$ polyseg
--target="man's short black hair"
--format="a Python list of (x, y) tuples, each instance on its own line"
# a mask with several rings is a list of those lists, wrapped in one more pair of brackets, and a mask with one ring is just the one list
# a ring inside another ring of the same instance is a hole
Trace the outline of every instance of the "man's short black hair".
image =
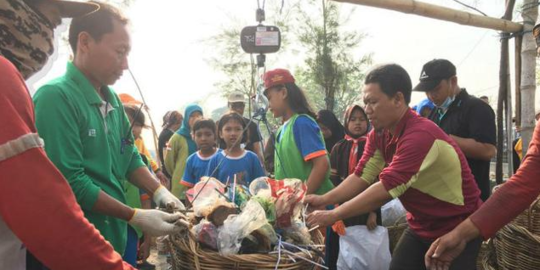
[(378, 83), (383, 93), (390, 97), (394, 97), (398, 92), (402, 92), (405, 100), (406, 104), (409, 104), (411, 99), (412, 83), (410, 77), (405, 69), (399, 65), (395, 64), (385, 64), (377, 67), (370, 71), (365, 80), (365, 85), (372, 83)]
[(213, 133), (215, 136), (216, 134), (217, 128), (215, 122), (211, 119), (206, 119), (202, 118), (204, 119), (200, 119), (195, 122), (192, 129), (193, 134), (195, 134), (196, 131), (200, 129), (206, 128), (210, 129)]
[(101, 7), (96, 11), (84, 16), (73, 18), (70, 25), (69, 34), (69, 42), (74, 54), (76, 54), (77, 50), (78, 37), (81, 32), (86, 32), (95, 40), (99, 42), (103, 35), (113, 32), (114, 26), (114, 20), (126, 25), (129, 21), (118, 9), (111, 5), (105, 3), (94, 1), (89, 2), (97, 4)]

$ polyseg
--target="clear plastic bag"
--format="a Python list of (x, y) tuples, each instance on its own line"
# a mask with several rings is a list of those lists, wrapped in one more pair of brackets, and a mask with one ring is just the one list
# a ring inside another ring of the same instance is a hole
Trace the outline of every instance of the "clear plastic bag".
[(191, 200), (193, 205), (193, 209), (196, 216), (201, 217), (205, 217), (210, 214), (211, 211), (215, 206), (218, 202), (226, 203), (226, 199), (219, 193), (223, 193), (225, 186), (218, 180), (214, 178), (205, 178), (196, 184), (190, 191), (193, 197)]
[(283, 236), (286, 242), (297, 245), (307, 245), (311, 244), (311, 236), (308, 229), (305, 225), (304, 223), (299, 222), (293, 224), (289, 227), (284, 229), (283, 232)]
[(235, 215), (231, 215), (224, 221), (224, 225), (219, 229), (218, 242), (219, 251), (221, 255), (226, 255), (237, 254), (240, 248), (242, 240), (252, 232), (264, 226), (267, 222), (265, 211), (257, 201), (251, 200), (246, 203), (246, 204), (241, 214)]
[(249, 190), (252, 196), (256, 196), (264, 198), (268, 198), (272, 197), (272, 189), (267, 177), (260, 177), (255, 179), (250, 183)]
[(406, 215), (406, 211), (403, 206), (400, 200), (398, 199), (394, 199), (382, 206), (381, 209), (382, 225), (386, 227), (391, 226), (393, 226)]
[(192, 232), (197, 240), (200, 244), (213, 250), (217, 250), (217, 246), (218, 230), (215, 225), (208, 221), (203, 219), (200, 223), (196, 225), (192, 228)]
[(300, 184), (299, 188), (297, 185), (287, 185), (282, 188), (278, 190), (276, 195), (278, 196), (275, 203), (277, 222), (276, 226), (279, 228), (285, 228), (290, 227), (294, 223), (301, 220), (301, 216), (303, 208), (302, 201), (305, 195), (305, 191)]
[(257, 201), (262, 206), (265, 211), (268, 223), (272, 224), (273, 225), (275, 223), (276, 219), (276, 211), (274, 201), (275, 200), (271, 197), (265, 197), (255, 196), (250, 199)]

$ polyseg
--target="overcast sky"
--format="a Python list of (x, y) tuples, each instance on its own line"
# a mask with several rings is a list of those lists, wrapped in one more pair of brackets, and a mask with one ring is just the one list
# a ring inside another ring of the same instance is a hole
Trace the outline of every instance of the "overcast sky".
[[(132, 21), (132, 37), (133, 49), (130, 56), (130, 66), (141, 87), (155, 122), (160, 127), (162, 115), (168, 110), (177, 109), (190, 102), (203, 101), (203, 108), (208, 111), (225, 104), (214, 85), (224, 76), (209, 66), (206, 60), (213, 52), (213, 47), (201, 43), (228, 25), (231, 17), (235, 17), (249, 25), (254, 25), (254, 11), (257, 7), (256, 0), (217, 0), (195, 1), (160, 0), (145, 1), (135, 0), (133, 5), (125, 11)], [(470, 94), (489, 96), (494, 104), (498, 87), (498, 77), (500, 42), (496, 31), (471, 27), (385, 10), (355, 5), (355, 13), (347, 27), (368, 34), (357, 54), (373, 53), (374, 64), (393, 62), (403, 65), (410, 75), (415, 85), (418, 81), (422, 65), (433, 58), (445, 58), (456, 64), (460, 87), (466, 87)], [(51, 61), (51, 68), (30, 80), (31, 88), (36, 89), (44, 83), (63, 74), (71, 53), (66, 46), (61, 46), (55, 61)], [(467, 3), (478, 3), (477, 8), (494, 17), (500, 17), (504, 11), (504, 0), (466, 0)], [(139, 99), (136, 88), (128, 72), (112, 87), (119, 93), (128, 93)], [(293, 56), (286, 59), (273, 60), (277, 66), (267, 66), (268, 70), (279, 67), (291, 68), (298, 65)], [(428, 2), (460, 9), (464, 8), (450, 0), (424, 0)], [(425, 97), (423, 94), (413, 93), (413, 104)], [(349, 4), (340, 4), (345, 13), (354, 6)], [(267, 2), (276, 1), (281, 4), (281, 0), (268, 0)], [(509, 47), (513, 48), (513, 40)]]

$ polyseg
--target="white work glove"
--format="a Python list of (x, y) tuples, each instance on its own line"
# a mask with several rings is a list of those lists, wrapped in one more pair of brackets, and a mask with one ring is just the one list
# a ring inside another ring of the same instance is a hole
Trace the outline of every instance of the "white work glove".
[(178, 233), (187, 228), (188, 224), (185, 220), (181, 220), (182, 214), (178, 213), (170, 214), (162, 211), (156, 210), (152, 210), (136, 209), (133, 216), (128, 223), (141, 229), (145, 233), (151, 236), (161, 236)]
[(160, 187), (155, 191), (153, 195), (153, 199), (157, 206), (160, 207), (168, 208), (169, 204), (171, 209), (184, 210), (185, 210), (185, 207), (180, 200), (169, 191), (164, 186), (160, 185)]

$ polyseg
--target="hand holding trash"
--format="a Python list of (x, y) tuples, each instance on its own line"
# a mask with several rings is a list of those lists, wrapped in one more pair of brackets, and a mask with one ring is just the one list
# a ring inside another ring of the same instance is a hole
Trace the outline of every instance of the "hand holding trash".
[(185, 210), (185, 207), (179, 199), (170, 192), (163, 186), (161, 184), (161, 186), (157, 188), (154, 192), (153, 197), (154, 202), (159, 206), (162, 207), (176, 209), (181, 210)]
[(320, 210), (326, 209), (325, 208), (327, 204), (325, 201), (324, 196), (320, 195), (310, 194), (308, 195), (306, 195), (303, 202), (305, 203), (303, 204), (309, 205), (309, 211)]
[(151, 236), (160, 236), (179, 233), (183, 230), (187, 229), (189, 225), (185, 218), (181, 213), (177, 213), (171, 214), (157, 210), (153, 210), (135, 209), (134, 216), (127, 222), (131, 225), (136, 226), (146, 233)]
[(306, 221), (310, 227), (315, 227), (317, 226), (321, 227), (325, 227), (333, 225), (335, 222), (339, 220), (339, 219), (334, 210), (318, 210), (309, 214)]

